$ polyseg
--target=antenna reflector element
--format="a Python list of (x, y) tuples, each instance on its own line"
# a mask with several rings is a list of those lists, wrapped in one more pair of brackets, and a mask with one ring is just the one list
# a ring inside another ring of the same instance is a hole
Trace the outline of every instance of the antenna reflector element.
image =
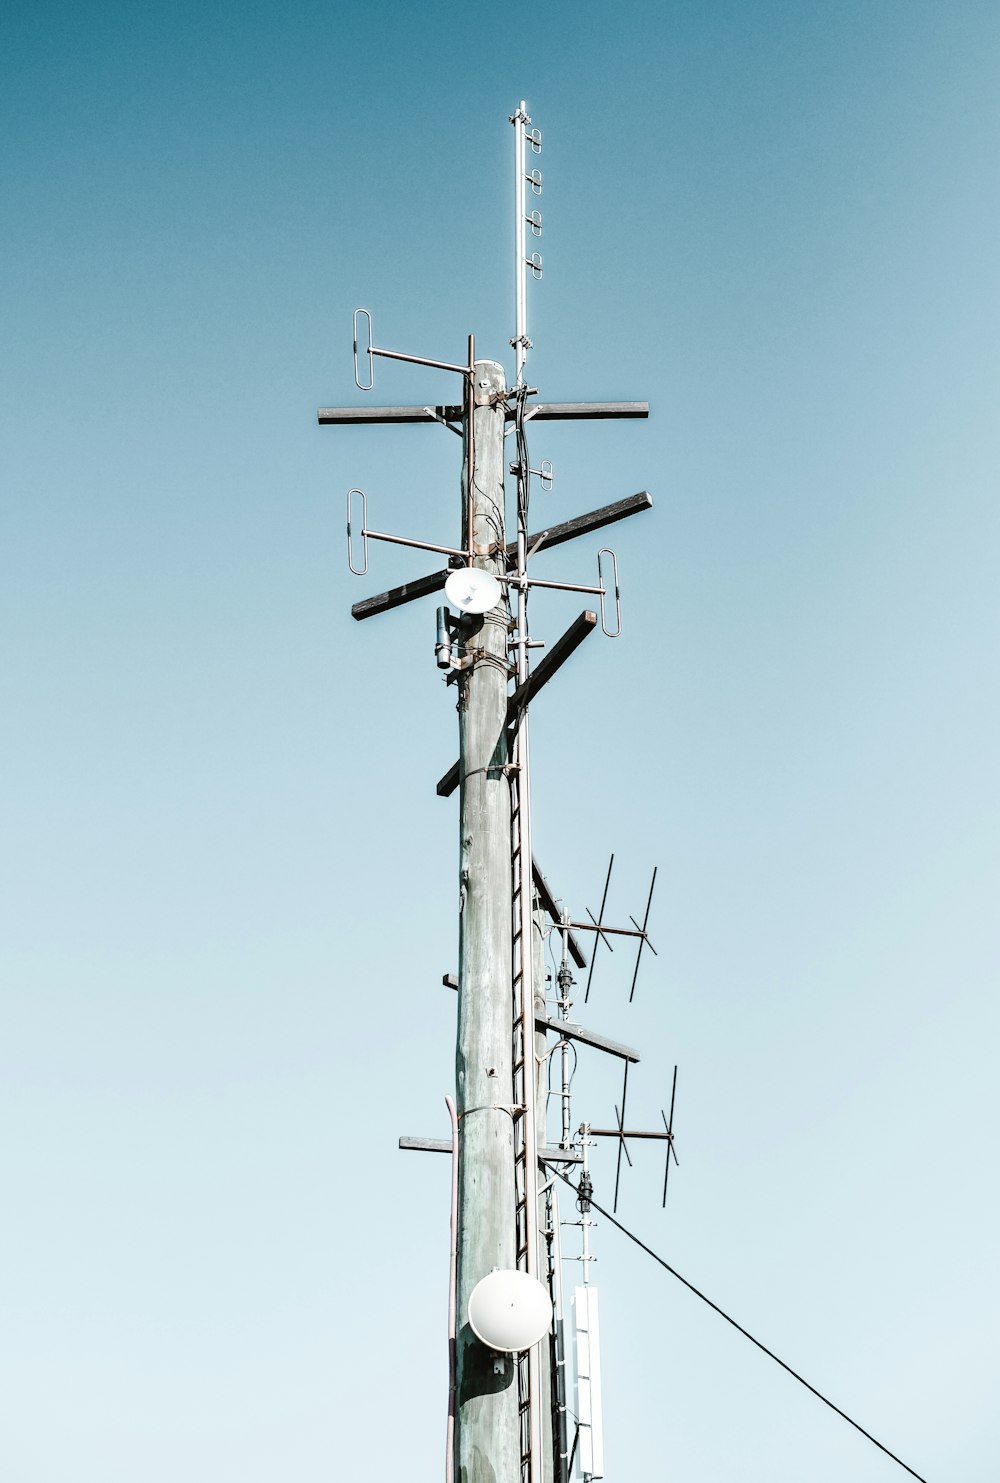
[(445, 583), (445, 591), (449, 601), (462, 612), (479, 615), (488, 612), (500, 602), (502, 593), (501, 585), (492, 574), (474, 567), (466, 567), (452, 572)]
[(489, 1348), (503, 1353), (516, 1353), (527, 1349), (539, 1341), (551, 1328), (553, 1310), (549, 1294), (541, 1282), (524, 1271), (497, 1269), (482, 1279), (474, 1288), (469, 1299), (469, 1322), (477, 1338)]

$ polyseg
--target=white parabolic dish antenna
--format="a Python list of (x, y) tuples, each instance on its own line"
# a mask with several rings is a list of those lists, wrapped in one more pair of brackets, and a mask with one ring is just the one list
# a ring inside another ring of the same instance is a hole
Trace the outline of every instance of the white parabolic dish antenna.
[(522, 1271), (497, 1269), (486, 1276), (474, 1287), (469, 1300), (469, 1322), (476, 1336), (491, 1349), (511, 1353), (528, 1349), (548, 1332), (552, 1321), (552, 1304), (546, 1288), (534, 1277)]
[(474, 567), (464, 567), (451, 573), (445, 583), (445, 592), (449, 600), (462, 612), (474, 614), (485, 614), (499, 603), (501, 598), (501, 585), (492, 574)]

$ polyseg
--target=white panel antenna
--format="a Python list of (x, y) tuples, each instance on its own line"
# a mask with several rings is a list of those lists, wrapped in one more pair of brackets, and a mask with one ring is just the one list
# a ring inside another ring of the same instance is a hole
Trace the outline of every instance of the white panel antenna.
[(576, 1287), (573, 1304), (576, 1338), (577, 1406), (579, 1429), (577, 1460), (581, 1475), (584, 1479), (604, 1479), (603, 1428), (600, 1362), (598, 1298), (597, 1288), (587, 1285)]

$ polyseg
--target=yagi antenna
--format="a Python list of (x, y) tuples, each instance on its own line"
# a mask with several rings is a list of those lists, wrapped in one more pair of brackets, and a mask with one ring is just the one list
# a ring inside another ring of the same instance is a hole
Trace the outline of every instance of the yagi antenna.
[(677, 1066), (674, 1067), (669, 1119), (661, 1108), (661, 1117), (664, 1127), (664, 1131), (652, 1130), (627, 1129), (625, 1123), (628, 1075), (628, 1062), (624, 1072), (621, 1110), (615, 1105), (616, 1126), (612, 1128), (589, 1128), (589, 1136), (615, 1138), (618, 1142), (613, 1210), (616, 1214), (619, 1195), (622, 1155), (630, 1168), (634, 1167), (626, 1140), (657, 1140), (666, 1142), (667, 1146), (663, 1193), (663, 1209), (665, 1205), (671, 1155), (675, 1164), (679, 1164), (674, 1145), (673, 1123), (677, 1080)]
[[(613, 853), (610, 858), (599, 914), (596, 919), (590, 909), (586, 908), (590, 923), (570, 923), (575, 928), (593, 931), (597, 938), (592, 955), (587, 979), (584, 1002), (588, 1001), (597, 955), (597, 947), (602, 941), (612, 953), (613, 948), (610, 935), (637, 938), (639, 942), (628, 1002), (633, 1000), (643, 948), (648, 945), (655, 957), (658, 953), (648, 937), (648, 924), (657, 871), (655, 866), (642, 925), (630, 914), (631, 928), (612, 927), (607, 924), (604, 918), (614, 858)], [(620, 612), (618, 627), (620, 632)], [(617, 573), (615, 579), (617, 589)]]

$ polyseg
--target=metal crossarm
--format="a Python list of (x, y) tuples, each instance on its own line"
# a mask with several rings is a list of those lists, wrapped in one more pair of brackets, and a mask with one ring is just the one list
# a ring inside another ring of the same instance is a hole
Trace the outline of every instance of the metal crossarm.
[[(569, 521), (558, 523), (529, 535), (526, 542), (530, 550), (548, 549), (597, 530), (651, 508), (653, 503), (651, 495), (646, 491), (641, 492), (596, 509)], [(449, 569), (445, 568), (370, 597), (352, 605), (351, 614), (358, 622), (441, 590), (449, 574)], [(506, 553), (509, 559), (516, 557), (516, 541), (506, 545)]]
[[(331, 407), (318, 409), (317, 420), (320, 425), (382, 425), (396, 423), (410, 424), (461, 421), (464, 409), (456, 404), (439, 406)], [(542, 403), (531, 406), (530, 415), (532, 421), (561, 421), (647, 419), (649, 415), (649, 403), (645, 401), (609, 402)], [(510, 409), (505, 420), (513, 422), (515, 413)]]
[[(509, 700), (507, 714), (508, 732), (514, 726), (518, 714), (567, 660), (589, 634), (594, 631), (597, 620), (596, 612), (584, 610), (524, 682), (518, 685)], [(456, 790), (460, 780), (460, 764), (456, 761), (436, 785), (438, 796), (447, 797)], [(513, 737), (509, 735), (508, 744), (512, 743)]]

